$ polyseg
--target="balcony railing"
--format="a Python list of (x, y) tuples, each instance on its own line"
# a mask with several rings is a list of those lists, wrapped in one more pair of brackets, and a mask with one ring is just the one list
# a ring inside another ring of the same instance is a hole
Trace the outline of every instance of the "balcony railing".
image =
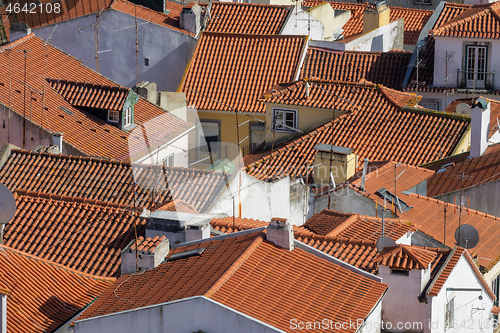
[(485, 72), (463, 71), (457, 70), (457, 89), (463, 89), (484, 90), (489, 91), (494, 89), (494, 79), (495, 71), (489, 72)]

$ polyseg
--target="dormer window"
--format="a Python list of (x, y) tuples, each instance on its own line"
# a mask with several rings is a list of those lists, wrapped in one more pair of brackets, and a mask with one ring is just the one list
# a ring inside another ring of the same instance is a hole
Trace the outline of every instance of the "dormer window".
[(119, 121), (119, 111), (111, 110), (109, 110), (108, 113), (108, 121), (114, 123), (118, 123)]
[(279, 132), (294, 132), (297, 127), (297, 110), (291, 109), (283, 109), (273, 108), (273, 130)]
[(124, 122), (123, 126), (125, 127), (130, 125), (131, 123), (131, 106), (124, 111)]

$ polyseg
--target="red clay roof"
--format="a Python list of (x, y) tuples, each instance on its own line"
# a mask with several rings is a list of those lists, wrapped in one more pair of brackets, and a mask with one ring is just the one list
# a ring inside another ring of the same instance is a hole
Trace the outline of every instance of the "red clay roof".
[(194, 214), (198, 213), (198, 212), (194, 206), (182, 200), (177, 199), (179, 200), (173, 200), (170, 202), (156, 209), (157, 210), (169, 211), (173, 211), (187, 213), (192, 213)]
[[(167, 261), (156, 268), (139, 275), (125, 275), (120, 278), (109, 288), (82, 314), (81, 319), (162, 303), (194, 296), (204, 296), (279, 329), (290, 331), (290, 319), (295, 318), (300, 321), (306, 320), (306, 316), (310, 318), (328, 318), (334, 321), (359, 318), (365, 318), (379, 301), (387, 289), (386, 285), (365, 277), (297, 248), (290, 251), (277, 246), (265, 240), (265, 233), (256, 232), (243, 235), (226, 236), (222, 239), (211, 240), (188, 246), (176, 248), (170, 253), (178, 253), (202, 247), (206, 250), (198, 256), (172, 261)], [(288, 302), (283, 302), (283, 293), (275, 292), (280, 288), (295, 289), (295, 294), (291, 296), (294, 306), (290, 307)], [(126, 301), (137, 297), (141, 301), (135, 302)], [(295, 288), (299, 282), (302, 288)], [(354, 328), (345, 332), (355, 332)]]
[[(302, 68), (301, 77), (306, 78), (317, 78), (323, 80), (356, 82), (365, 79), (376, 84), (381, 84), (387, 87), (397, 90), (402, 90), (402, 86), (409, 63), (412, 56), (411, 52), (392, 51), (390, 52), (372, 52), (350, 51), (342, 52), (310, 47), (307, 52), (306, 58)], [(391, 76), (386, 74), (391, 72)]]
[(343, 213), (335, 211), (329, 210), (324, 210), (320, 213), (317, 213), (310, 217), (302, 226), (302, 227), (307, 229), (317, 234), (322, 235), (326, 235), (333, 230), (350, 218), (356, 218), (354, 214)]
[[(6, 245), (61, 264), (82, 272), (94, 275), (116, 277), (120, 275), (121, 252), (134, 238), (134, 220), (137, 225), (137, 231), (139, 235), (144, 234), (147, 221), (137, 217), (133, 219), (131, 210), (129, 206), (86, 199), (21, 190), (16, 191), (21, 196), (17, 198), (17, 210), (14, 219), (6, 226), (4, 234), (4, 241)], [(136, 215), (142, 213), (142, 208)]]
[[(422, 247), (403, 245), (397, 245), (399, 246), (388, 247), (384, 248), (374, 260), (381, 265), (387, 266), (393, 269), (399, 269), (410, 270), (414, 269), (423, 270), (428, 268), (435, 258), (437, 254), (436, 251), (432, 251)], [(445, 252), (449, 251), (445, 249), (439, 249)]]
[[(97, 14), (99, 11), (113, 9), (132, 16), (136, 13), (138, 18), (159, 25), (188, 34), (195, 35), (187, 31), (179, 28), (179, 17), (182, 10), (183, 6), (174, 2), (165, 1), (166, 5), (166, 9), (170, 10), (169, 14), (165, 14), (125, 0), (81, 0), (77, 1), (71, 0), (60, 0), (61, 8), (60, 14), (53, 12), (47, 15), (46, 11), (40, 12), (37, 6), (36, 13), (26, 13), (22, 11), (16, 15), (18, 19), (12, 22), (21, 22), (28, 23), (31, 29), (34, 29), (85, 16), (92, 14)], [(20, 0), (21, 7), (28, 1)], [(50, 0), (41, 0), (42, 3), (50, 3)]]
[(139, 236), (137, 239), (137, 244), (135, 240), (135, 238), (131, 243), (131, 244), (129, 248), (129, 251), (135, 251), (136, 247), (136, 243), (137, 245), (137, 250), (141, 252), (148, 253), (153, 253), (158, 246), (164, 241), (165, 241), (166, 237), (165, 235), (164, 235), (160, 237), (158, 236), (153, 237), (155, 238)]
[[(123, 91), (124, 88), (111, 81), (85, 66), (78, 60), (49, 45), (45, 46), (44, 42), (32, 34), (10, 44), (6, 44), (0, 47), (0, 63), (9, 65), (12, 55), (12, 76), (9, 80), (9, 66), (0, 72), (0, 102), (6, 106), (10, 105), (13, 111), (20, 115), (24, 114), (24, 101), (30, 101), (30, 120), (49, 132), (64, 132), (63, 140), (74, 147), (85, 155), (117, 159), (125, 161), (130, 160), (131, 149), (133, 158), (143, 156), (138, 153), (145, 151), (141, 140), (129, 140), (130, 134), (138, 131), (123, 131), (95, 115), (88, 110), (73, 106), (64, 99), (60, 92), (67, 97), (62, 87), (56, 85), (57, 90), (45, 81), (44, 77), (46, 68), (46, 77), (53, 80), (84, 81), (88, 84), (101, 85), (106, 86), (108, 91), (114, 90)], [(193, 126), (166, 112), (159, 107), (140, 97), (134, 108), (134, 123), (140, 126), (146, 127), (149, 136), (153, 139), (167, 142)], [(32, 97), (29, 89), (25, 89), (24, 82), (24, 49), (29, 50), (28, 54), (26, 84), (38, 91), (45, 91), (45, 100), (35, 92)], [(152, 120), (161, 117), (163, 128), (162, 132), (156, 129)], [(36, 148), (29, 146), (31, 142), (28, 138), (25, 149)], [(9, 91), (9, 81), (12, 87)], [(7, 49), (12, 46), (12, 51)]]
[[(429, 19), (433, 12), (432, 10), (427, 10), (407, 8), (397, 7), (390, 7), (390, 23), (404, 17), (404, 44), (415, 45), (418, 39), (419, 34)], [(363, 13), (369, 3), (352, 3), (328, 1), (333, 9), (342, 10), (351, 10), (351, 17), (342, 27), (344, 31), (342, 35), (346, 38), (363, 33)], [(303, 6), (312, 7), (322, 3), (322, 1), (304, 1)]]
[(234, 33), (243, 34), (278, 35), (283, 27), (293, 6), (242, 3), (226, 2), (213, 2), (211, 7), (210, 18), (205, 29), (206, 32)]
[(442, 10), (433, 27), (433, 29), (439, 28), (455, 18), (456, 17), (461, 14), (472, 6), (467, 4), (450, 3), (446, 2)]
[(261, 35), (250, 35), (210, 33), (204, 32), (199, 40), (183, 79), (178, 90), (185, 92), (189, 104), (194, 104), (198, 110), (232, 111), (264, 113), (266, 108), (263, 103), (258, 102), (258, 98), (268, 89), (277, 83), (294, 80), (297, 74), (301, 59), (305, 51), (307, 36)]
[[(152, 209), (156, 206), (178, 199), (184, 200), (192, 205), (199, 211), (204, 211), (215, 199), (219, 192), (225, 185), (225, 175), (220, 173), (191, 169), (134, 164), (87, 157), (77, 157), (65, 155), (55, 155), (44, 153), (34, 153), (17, 149), (13, 149), (0, 171), (0, 182), (14, 192), (18, 189), (24, 189), (59, 195), (71, 196), (115, 203), (131, 205), (134, 201), (133, 187), (134, 179), (134, 174), (139, 175), (137, 181), (136, 206)], [(159, 187), (153, 195), (148, 182), (162, 174), (169, 188)]]
[(71, 81), (55, 79), (47, 79), (51, 86), (51, 87), (69, 103), (73, 106), (80, 107), (114, 110), (121, 111), (130, 90), (129, 88), (94, 84), (75, 81)]
[(306, 176), (306, 165), (313, 165), (316, 144), (322, 143), (351, 148), (358, 157), (358, 164), (362, 165), (364, 157), (373, 160), (396, 160), (413, 165), (419, 165), (451, 154), (466, 131), (469, 124), (469, 119), (443, 113), (434, 112), (416, 108), (402, 108), (411, 99), (411, 95), (366, 82), (357, 84), (336, 82), (311, 81), (310, 96), (306, 100), (305, 93), (305, 81), (301, 81), (275, 86), (273, 92), (265, 96), (265, 102), (270, 103), (349, 111), (347, 113), (300, 137), (275, 148), (273, 152), (266, 150), (256, 150), (245, 157), (248, 174), (261, 179), (285, 176), (299, 177)]
[(252, 219), (236, 217), (232, 217), (220, 218), (211, 219), (210, 224), (215, 230), (220, 231), (226, 233), (231, 233), (236, 231), (240, 231), (262, 227), (266, 227), (269, 223), (264, 221)]
[(14, 333), (36, 332), (38, 333), (55, 331), (88, 305), (113, 283), (114, 279), (97, 277), (81, 273), (53, 262), (36, 257), (21, 251), (16, 250), (4, 245), (0, 245), (0, 265), (2, 269), (2, 288), (8, 294), (7, 301), (7, 332)]
[(477, 4), (466, 9), (450, 20), (436, 27), (429, 32), (431, 35), (443, 37), (479, 38), (496, 39), (500, 39), (500, 4), (496, 2), (493, 3)]

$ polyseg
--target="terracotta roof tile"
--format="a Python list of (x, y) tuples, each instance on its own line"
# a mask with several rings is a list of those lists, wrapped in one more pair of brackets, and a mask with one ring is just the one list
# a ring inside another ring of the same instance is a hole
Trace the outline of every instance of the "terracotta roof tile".
[(131, 251), (129, 252), (135, 251), (135, 250), (137, 246), (138, 251), (142, 252), (143, 253), (153, 253), (158, 246), (164, 241), (166, 240), (166, 239), (165, 235), (161, 236), (156, 236), (153, 238), (149, 237), (139, 236), (137, 239), (137, 244), (134, 238), (127, 250)]
[(463, 4), (451, 3), (447, 2), (444, 6), (442, 11), (436, 21), (433, 27), (433, 29), (439, 28), (455, 18), (471, 7), (473, 5)]
[(115, 279), (98, 277), (81, 273), (53, 262), (33, 256), (24, 252), (16, 250), (4, 245), (0, 245), (0, 265), (2, 269), (2, 288), (4, 293), (8, 294), (7, 301), (7, 331), (13, 333), (38, 332), (54, 332), (88, 305), (113, 283)]
[(395, 269), (400, 269), (409, 270), (416, 269), (420, 270), (427, 269), (431, 263), (435, 260), (437, 254), (436, 251), (432, 251), (425, 248), (416, 246), (398, 245), (399, 246), (387, 247), (383, 249), (375, 259), (375, 261), (382, 265)]
[(187, 213), (192, 213), (194, 214), (199, 213), (198, 212), (194, 206), (182, 200), (178, 199), (179, 200), (173, 200), (170, 202), (156, 209), (158, 210), (169, 211), (173, 211)]
[[(133, 192), (134, 175), (141, 175), (135, 180), (137, 184), (136, 203), (138, 207), (144, 206), (150, 209), (177, 199), (180, 199), (194, 206), (196, 210), (203, 212), (210, 206), (226, 183), (226, 176), (222, 173), (191, 169), (136, 164), (85, 157), (78, 157), (63, 155), (53, 155), (45, 153), (34, 153), (21, 150), (13, 149), (0, 171), (0, 182), (14, 192), (18, 189), (22, 189), (90, 199), (130, 205), (134, 203)], [(163, 186), (158, 188), (153, 197), (148, 185), (152, 178), (163, 175), (167, 187)]]
[(247, 35), (204, 32), (200, 38), (178, 91), (186, 92), (188, 103), (195, 105), (198, 110), (232, 111), (265, 113), (265, 107), (263, 103), (258, 102), (258, 98), (270, 87), (280, 82), (285, 82), (293, 80), (298, 71), (301, 59), (305, 51), (307, 36), (261, 35)]
[(356, 218), (354, 214), (342, 213), (336, 211), (330, 210), (324, 210), (320, 213), (317, 213), (312, 216), (304, 223), (302, 227), (320, 235), (326, 235), (333, 230), (350, 218)]
[[(54, 88), (44, 80), (45, 73), (50, 82), (79, 81), (89, 85), (104, 86), (106, 92), (117, 91), (121, 97), (125, 89), (83, 65), (80, 61), (51, 46), (46, 46), (41, 39), (32, 34), (12, 44), (7, 44), (0, 47), (0, 64), (10, 64), (10, 56), (12, 56), (12, 76), (9, 80), (9, 69), (0, 71), (0, 103), (11, 107), (13, 111), (20, 115), (24, 114), (24, 100), (30, 98), (30, 120), (49, 132), (64, 132), (63, 140), (86, 155), (123, 160), (129, 160), (132, 152), (132, 159), (140, 157), (144, 148), (141, 140), (128, 140), (129, 136), (137, 131), (124, 131), (108, 123), (89, 111), (80, 107), (94, 105), (108, 106), (103, 95), (94, 102), (77, 103), (69, 97), (68, 92), (63, 85), (54, 84)], [(152, 139), (167, 142), (192, 127), (194, 125), (183, 121), (144, 99), (140, 97), (134, 108), (134, 123), (147, 128), (148, 134)], [(24, 49), (29, 50), (28, 54), (26, 82), (30, 87), (39, 91), (45, 91), (44, 100), (37, 94), (30, 95), (29, 89), (26, 89), (26, 99), (24, 95)], [(158, 130), (154, 119), (161, 119), (163, 130)], [(24, 149), (35, 149), (29, 146), (29, 139)], [(65, 98), (76, 103), (74, 107)], [(119, 105), (110, 102), (114, 109)], [(13, 86), (9, 91), (9, 81)]]
[(225, 218), (216, 218), (211, 220), (210, 224), (215, 230), (220, 231), (226, 233), (231, 233), (236, 231), (240, 231), (257, 228), (264, 227), (270, 223), (264, 221), (252, 219), (236, 217), (227, 217)]
[[(288, 251), (264, 240), (265, 234), (256, 232), (244, 235), (235, 235), (175, 249), (173, 254), (202, 247), (206, 250), (198, 256), (172, 261), (167, 261), (156, 268), (139, 275), (124, 275), (102, 294), (80, 317), (82, 319), (170, 301), (198, 295), (203, 295), (272, 326), (288, 331), (290, 318), (305, 320), (305, 316), (316, 318), (346, 319), (365, 318), (379, 301), (387, 289), (386, 285), (353, 272), (298, 248)], [(299, 280), (304, 287), (313, 282), (317, 288), (303, 287), (295, 293), (294, 301), (299, 307), (289, 308), (285, 302), (278, 302), (282, 294), (276, 292), (278, 286), (293, 288)], [(135, 294), (140, 296), (142, 303), (132, 303), (125, 300), (134, 298)], [(186, 275), (195, 283), (188, 284), (184, 283)], [(319, 277), (329, 276), (327, 280)], [(120, 299), (114, 295), (115, 290)], [(177, 274), (181, 270), (185, 274)]]
[[(312, 164), (316, 152), (315, 145), (321, 143), (351, 148), (358, 157), (358, 164), (362, 165), (364, 157), (373, 160), (396, 160), (412, 165), (417, 165), (435, 160), (441, 156), (450, 156), (467, 129), (470, 120), (446, 114), (413, 108), (402, 108), (413, 96), (366, 82), (357, 84), (351, 83), (311, 81), (310, 94), (309, 98), (305, 98), (305, 81), (301, 81), (275, 86), (274, 91), (265, 96), (265, 102), (326, 109), (345, 110), (347, 113), (294, 140), (276, 147), (272, 153), (268, 150), (256, 150), (245, 157), (248, 174), (263, 179), (285, 176), (301, 177), (306, 175), (306, 166)], [(441, 131), (434, 131), (435, 124), (442, 126)], [(422, 132), (422, 128), (429, 129)]]
[(293, 6), (255, 4), (245, 3), (221, 2), (212, 3), (210, 15), (211, 17), (204, 31), (211, 32), (271, 35), (278, 35), (283, 27)]
[[(101, 276), (120, 276), (121, 249), (125, 248), (134, 237), (134, 220), (137, 225), (137, 233), (143, 235), (147, 221), (143, 219), (133, 218), (130, 206), (87, 199), (28, 191), (18, 189), (17, 210), (14, 219), (6, 225), (4, 236), (5, 245), (27, 252), (45, 259), (54, 261), (85, 273)], [(79, 258), (88, 260), (70, 260)], [(97, 256), (90, 258), (95, 252)], [(136, 217), (142, 212), (141, 208)]]
[[(412, 54), (411, 52), (392, 51), (390, 52), (372, 52), (350, 51), (341, 52), (309, 47), (307, 53), (302, 70), (301, 77), (306, 78), (316, 78), (326, 80), (356, 82), (365, 79), (376, 84), (381, 84), (390, 88), (398, 90), (402, 90), (402, 85)], [(386, 74), (391, 72), (391, 76)]]
[(466, 9), (453, 18), (435, 28), (429, 32), (432, 35), (444, 37), (479, 38), (496, 39), (500, 39), (500, 4), (496, 2), (492, 3), (484, 4), (476, 4)]
[[(404, 44), (415, 45), (418, 39), (419, 34), (429, 19), (433, 12), (432, 10), (427, 10), (407, 8), (397, 7), (390, 7), (390, 23), (404, 17)], [(369, 3), (352, 3), (328, 1), (333, 9), (347, 10), (351, 10), (351, 17), (342, 27), (344, 31), (343, 34), (345, 38), (357, 35), (363, 33), (363, 13)], [(312, 7), (322, 3), (322, 1), (304, 1), (303, 6)]]

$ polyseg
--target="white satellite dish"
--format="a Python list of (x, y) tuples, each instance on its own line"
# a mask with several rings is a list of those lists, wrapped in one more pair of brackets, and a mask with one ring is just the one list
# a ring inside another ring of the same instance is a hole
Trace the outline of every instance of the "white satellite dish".
[(466, 114), (464, 115), (470, 115), (471, 113), (471, 108), (468, 104), (464, 103), (459, 103), (456, 108), (456, 113), (460, 115)]
[(0, 224), (6, 224), (12, 220), (16, 212), (16, 202), (14, 197), (11, 191), (4, 185), (0, 183)]

